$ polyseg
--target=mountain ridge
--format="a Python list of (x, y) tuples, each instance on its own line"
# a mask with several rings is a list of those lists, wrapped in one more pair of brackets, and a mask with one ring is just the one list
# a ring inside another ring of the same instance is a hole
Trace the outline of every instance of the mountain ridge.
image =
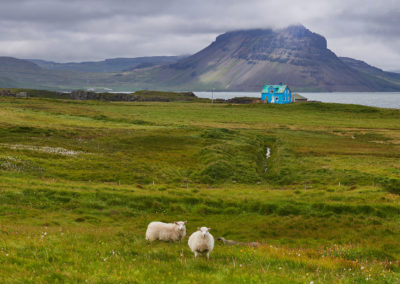
[(133, 70), (139, 68), (150, 67), (159, 65), (172, 63), (177, 61), (185, 57), (185, 55), (180, 56), (149, 56), (145, 57), (123, 58), (124, 57), (116, 58), (111, 58), (98, 61), (69, 62), (63, 63), (38, 59), (26, 59), (26, 60), (36, 64), (41, 67), (45, 69), (52, 70), (68, 70), (72, 71), (95, 72), (117, 72), (128, 71)]
[[(207, 91), (213, 89), (221, 91), (260, 91), (265, 84), (283, 82), (297, 91), (400, 91), (400, 74), (384, 71), (359, 60), (338, 56), (327, 48), (327, 40), (322, 36), (309, 30), (300, 24), (277, 30), (265, 29), (240, 30), (227, 32), (216, 37), (216, 40), (200, 51), (190, 56), (174, 57), (162, 57), (117, 58), (94, 62), (70, 63), (58, 63), (43, 61), (30, 61), (0, 57), (0, 87), (7, 87), (7, 80), (14, 86), (27, 87), (59, 89), (98, 88), (111, 88), (119, 91), (145, 89), (185, 91)], [(114, 72), (103, 72), (97, 69), (99, 64), (107, 65)], [(90, 64), (89, 70), (98, 72), (83, 72), (82, 67)], [(78, 70), (68, 70), (74, 67)], [(2, 58), (6, 63), (2, 64)]]

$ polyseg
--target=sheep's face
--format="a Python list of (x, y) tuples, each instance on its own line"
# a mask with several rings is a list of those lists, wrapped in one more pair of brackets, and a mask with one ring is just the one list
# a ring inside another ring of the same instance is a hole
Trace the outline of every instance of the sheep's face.
[(179, 221), (174, 223), (177, 225), (177, 229), (180, 231), (185, 231), (186, 229), (185, 224), (186, 226), (186, 221)]
[(200, 234), (204, 237), (203, 238), (210, 232), (208, 231), (212, 229), (211, 228), (203, 227), (197, 229), (202, 233)]

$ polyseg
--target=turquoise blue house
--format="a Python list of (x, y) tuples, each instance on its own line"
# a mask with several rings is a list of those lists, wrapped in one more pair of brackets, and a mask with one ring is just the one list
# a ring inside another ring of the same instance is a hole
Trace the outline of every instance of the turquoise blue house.
[(262, 91), (261, 96), (261, 100), (265, 102), (265, 103), (286, 104), (291, 103), (294, 101), (290, 88), (286, 85), (278, 84), (280, 85), (265, 85)]

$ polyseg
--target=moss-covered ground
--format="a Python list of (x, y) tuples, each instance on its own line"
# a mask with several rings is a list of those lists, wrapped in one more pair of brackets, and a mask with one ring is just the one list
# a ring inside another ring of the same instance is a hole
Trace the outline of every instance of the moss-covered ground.
[[(239, 105), (198, 103), (194, 102), (144, 103), (77, 101), (37, 98), (22, 99), (2, 97), (0, 101), (0, 282), (13, 283), (241, 283), (394, 283), (400, 283), (400, 197), (397, 192), (400, 176), (400, 111), (351, 105), (312, 103), (288, 105)], [(209, 261), (204, 258), (194, 259), (187, 245), (187, 238), (180, 243), (147, 243), (144, 238), (147, 223), (154, 220), (164, 221), (187, 220), (188, 235), (202, 225), (210, 227), (213, 235), (244, 242), (257, 241), (261, 244), (258, 248), (216, 246)], [(266, 159), (267, 148), (271, 148), (271, 157)]]

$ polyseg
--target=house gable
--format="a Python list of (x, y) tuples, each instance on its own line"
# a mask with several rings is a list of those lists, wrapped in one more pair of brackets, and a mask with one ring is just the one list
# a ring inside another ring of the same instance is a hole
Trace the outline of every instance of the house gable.
[(279, 84), (281, 85), (265, 85), (262, 91), (261, 98), (262, 100), (267, 102), (270, 103), (275, 103), (282, 104), (291, 103), (292, 101), (291, 91), (289, 87), (287, 85), (283, 85)]

